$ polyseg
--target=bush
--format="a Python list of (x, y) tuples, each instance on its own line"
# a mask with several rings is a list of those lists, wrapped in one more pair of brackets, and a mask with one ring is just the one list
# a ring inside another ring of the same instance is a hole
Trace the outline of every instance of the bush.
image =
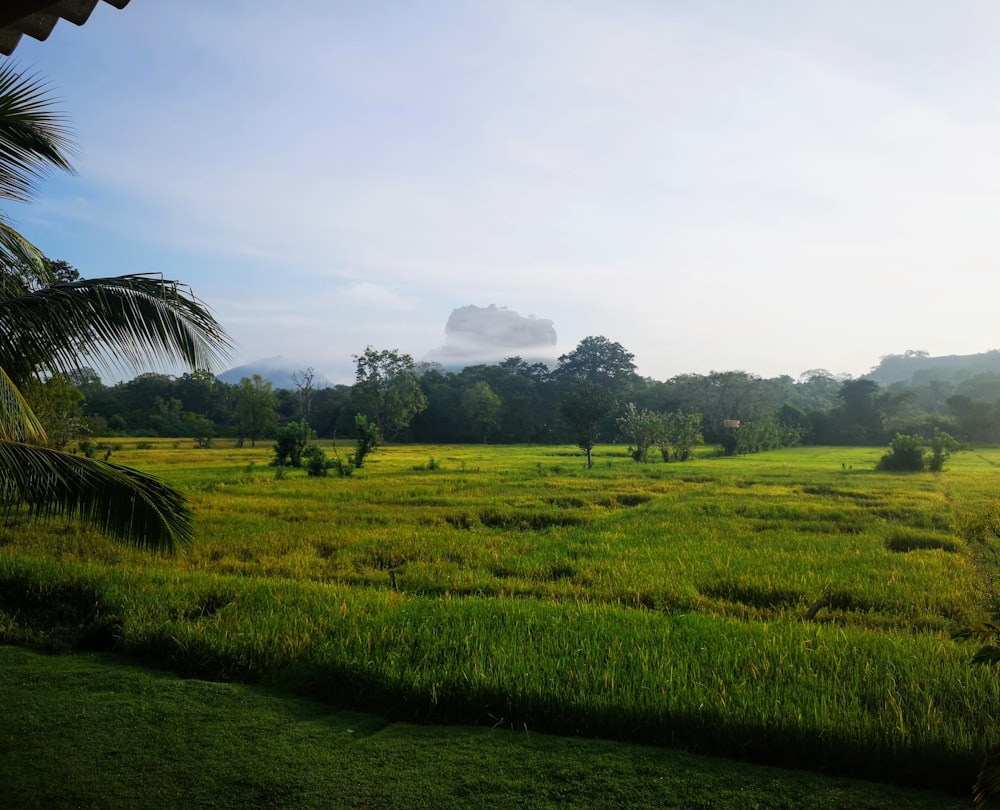
[(317, 445), (310, 445), (304, 452), (306, 472), (309, 477), (326, 477), (331, 464), (328, 462), (326, 454), (323, 448)]
[(943, 468), (943, 466), (952, 453), (963, 449), (962, 445), (948, 433), (935, 428), (934, 429), (931, 441), (931, 453), (927, 460), (929, 470), (933, 472), (940, 472)]
[(356, 468), (362, 468), (365, 458), (379, 446), (380, 441), (378, 427), (365, 416), (359, 413), (355, 417), (356, 441), (356, 451), (349, 458), (349, 463)]
[(935, 427), (930, 442), (930, 452), (925, 454), (925, 446), (929, 443), (917, 435), (897, 434), (890, 444), (890, 449), (880, 460), (877, 465), (878, 470), (911, 472), (928, 470), (939, 473), (952, 453), (963, 449), (963, 445), (947, 433)]
[(303, 465), (303, 456), (310, 441), (315, 435), (305, 420), (291, 422), (279, 431), (276, 443), (274, 447), (275, 457), (271, 464), (277, 467), (290, 466), (298, 468)]
[(335, 469), (340, 477), (349, 477), (353, 472), (355, 468), (353, 461), (353, 453), (345, 464), (338, 456), (330, 462), (330, 468)]
[(924, 454), (924, 442), (920, 437), (906, 434), (896, 434), (895, 438), (890, 442), (890, 450), (884, 454), (878, 463), (876, 469), (886, 471), (907, 471), (912, 472), (923, 471), (926, 465)]

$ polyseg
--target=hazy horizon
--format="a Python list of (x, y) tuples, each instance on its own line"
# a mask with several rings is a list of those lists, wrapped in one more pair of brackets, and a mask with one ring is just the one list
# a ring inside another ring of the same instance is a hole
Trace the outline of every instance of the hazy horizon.
[(48, 80), (78, 136), (77, 176), (55, 176), (43, 183), (36, 203), (4, 208), (9, 221), (51, 257), (71, 262), (87, 277), (153, 271), (188, 283), (239, 343), (230, 366), (278, 355), (306, 359), (336, 381), (353, 377), (352, 357), (369, 345), (403, 350), (421, 361), (446, 342), (444, 325), (456, 307), (495, 305), (554, 322), (557, 357), (589, 335), (603, 335), (634, 352), (640, 375), (659, 378), (737, 368), (766, 378), (818, 368), (859, 377), (887, 355), (921, 349), (933, 355), (974, 354), (996, 348), (993, 326), (1000, 238), (991, 216), (1000, 185), (1000, 56), (992, 43), (1000, 9), (977, 3), (888, 2), (831, 4), (710, 2), (694, 4), (541, 0), (474, 5), (443, 1), (389, 8), (307, 0), (286, 16), (260, 0), (208, 6), (189, 0), (165, 4), (136, 0), (120, 11), (101, 3), (83, 29), (62, 21), (46, 43), (23, 39), (13, 61)]

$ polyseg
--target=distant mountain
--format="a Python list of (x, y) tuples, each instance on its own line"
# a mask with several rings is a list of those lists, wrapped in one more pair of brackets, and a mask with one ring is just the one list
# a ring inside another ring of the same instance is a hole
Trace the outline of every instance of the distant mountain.
[[(218, 375), (218, 379), (229, 384), (238, 384), (243, 377), (251, 377), (256, 374), (271, 382), (274, 389), (295, 389), (293, 375), (298, 374), (301, 379), (303, 373), (309, 366), (289, 359), (282, 356), (269, 357), (232, 368)], [(323, 388), (330, 385), (329, 378), (314, 369), (313, 388)]]
[(935, 380), (960, 380), (982, 373), (1000, 373), (1000, 349), (971, 355), (930, 356), (926, 351), (908, 351), (903, 354), (883, 356), (879, 364), (863, 377), (886, 385), (899, 382), (923, 384)]

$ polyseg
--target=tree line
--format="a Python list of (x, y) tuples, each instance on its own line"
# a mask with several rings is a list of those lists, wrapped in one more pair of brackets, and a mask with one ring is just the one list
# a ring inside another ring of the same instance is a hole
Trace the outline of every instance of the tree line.
[(923, 384), (897, 383), (885, 387), (872, 380), (812, 370), (795, 379), (789, 376), (764, 378), (741, 371), (684, 374), (662, 381), (636, 375), (634, 356), (616, 341), (589, 336), (552, 366), (515, 357), (451, 372), (434, 363), (417, 363), (404, 352), (369, 347), (356, 358), (357, 374), (353, 385), (316, 386), (311, 368), (295, 373), (291, 389), (277, 388), (257, 374), (230, 385), (203, 370), (175, 376), (149, 372), (109, 387), (92, 368), (56, 374), (30, 384), (26, 393), (53, 446), (63, 448), (105, 437), (134, 435), (190, 438), (205, 444), (223, 437), (251, 443), (275, 438), (288, 423), (304, 422), (319, 439), (356, 439), (359, 413), (377, 431), (377, 441), (437, 443), (576, 443), (586, 451), (602, 441), (627, 443), (636, 461), (648, 461), (653, 447), (663, 460), (680, 460), (700, 441), (721, 446), (726, 453), (743, 454), (793, 444), (886, 446), (897, 433), (931, 438), (935, 430), (946, 431), (964, 443), (1000, 442), (1000, 374), (978, 373), (956, 381), (931, 380)]

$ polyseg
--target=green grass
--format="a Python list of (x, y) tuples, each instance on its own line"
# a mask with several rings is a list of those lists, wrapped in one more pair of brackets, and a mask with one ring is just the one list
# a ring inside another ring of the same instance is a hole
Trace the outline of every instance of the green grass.
[(189, 493), (198, 517), (198, 541), (176, 559), (131, 553), (77, 526), (10, 526), (0, 536), (0, 640), (57, 648), (113, 649), (149, 663), (202, 677), (264, 683), (397, 719), (472, 724), (683, 746), (693, 750), (965, 792), (986, 749), (999, 742), (1000, 685), (992, 672), (968, 665), (973, 648), (950, 639), (950, 630), (977, 616), (976, 570), (970, 550), (953, 528), (962, 514), (991, 498), (1000, 451), (957, 455), (943, 475), (876, 473), (877, 449), (799, 448), (744, 458), (700, 457), (682, 464), (634, 465), (621, 448), (600, 448), (592, 471), (570, 447), (390, 447), (349, 478), (310, 479), (298, 471), (279, 479), (267, 465), (269, 449), (193, 449), (156, 441), (150, 450), (122, 446), (114, 460), (157, 472)]
[(565, 807), (791, 809), (907, 808), (933, 810), (969, 806), (955, 797), (694, 756), (673, 750), (489, 728), (406, 725), (329, 707), (258, 688), (193, 680), (135, 667), (108, 655), (45, 656), (18, 648), (0, 647), (0, 691), (4, 696), (4, 711), (0, 713), (0, 757), (4, 764), (4, 808), (98, 807), (191, 808), (530, 808)]

